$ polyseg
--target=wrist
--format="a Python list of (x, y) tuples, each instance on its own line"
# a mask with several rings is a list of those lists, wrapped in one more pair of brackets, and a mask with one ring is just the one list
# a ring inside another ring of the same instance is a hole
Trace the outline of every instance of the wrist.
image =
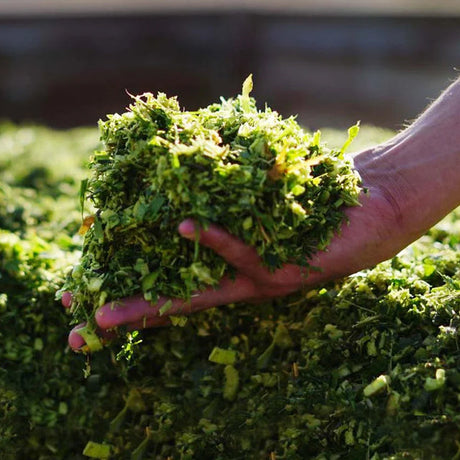
[(378, 193), (385, 197), (394, 213), (395, 231), (400, 231), (409, 242), (416, 239), (452, 210), (460, 204), (460, 143), (453, 138), (459, 134), (441, 128), (431, 120), (421, 120), (386, 143), (355, 155), (355, 165), (363, 180), (363, 185), (369, 189), (370, 193)]

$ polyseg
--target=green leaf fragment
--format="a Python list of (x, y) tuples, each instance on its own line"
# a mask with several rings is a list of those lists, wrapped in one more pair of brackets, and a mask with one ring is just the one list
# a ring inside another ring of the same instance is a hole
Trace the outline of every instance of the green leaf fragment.
[(239, 384), (239, 374), (237, 370), (231, 365), (227, 365), (224, 369), (224, 384), (223, 395), (224, 399), (231, 401), (235, 399), (238, 390)]
[(275, 345), (283, 349), (291, 348), (294, 344), (289, 332), (288, 328), (282, 323), (279, 323), (277, 327), (276, 328), (273, 340), (274, 345)]
[(141, 394), (139, 390), (135, 388), (131, 388), (126, 402), (126, 407), (127, 405), (128, 409), (134, 412), (141, 412), (146, 410), (146, 406)]
[(295, 186), (294, 187), (291, 192), (292, 192), (293, 195), (296, 196), (300, 195), (305, 192), (305, 187), (299, 184)]
[(263, 369), (267, 367), (271, 359), (273, 352), (275, 348), (275, 344), (273, 341), (269, 346), (257, 359), (256, 363), (257, 369)]
[(227, 349), (223, 349), (218, 347), (214, 347), (209, 356), (208, 360), (215, 363), (219, 364), (232, 365), (236, 362), (237, 354), (236, 356), (236, 351)]
[(399, 393), (392, 391), (388, 398), (388, 400), (386, 406), (386, 413), (387, 415), (392, 416), (396, 415), (400, 407), (400, 402), (401, 396)]
[(67, 415), (68, 411), (68, 406), (65, 402), (61, 401), (59, 404), (58, 409), (58, 413), (61, 415)]
[(343, 336), (343, 332), (342, 331), (338, 329), (336, 325), (328, 324), (327, 323), (324, 327), (324, 332), (328, 335), (331, 340), (335, 340), (339, 339)]
[(172, 300), (168, 299), (159, 309), (159, 315), (162, 316), (166, 313), (171, 309), (173, 305)]
[(352, 126), (348, 130), (348, 137), (341, 149), (339, 154), (343, 155), (346, 150), (352, 142), (359, 132), (359, 128), (360, 122), (357, 122), (357, 124)]
[(93, 277), (88, 281), (87, 286), (89, 292), (99, 292), (103, 284), (103, 278), (99, 277)]
[(391, 381), (390, 377), (387, 375), (381, 375), (378, 377), (368, 385), (364, 388), (363, 393), (365, 397), (370, 397), (380, 393), (381, 392), (388, 389)]
[(189, 319), (185, 316), (181, 316), (169, 315), (168, 317), (170, 320), (172, 325), (175, 326), (179, 327), (183, 327), (187, 324), (188, 320)]
[(106, 229), (109, 230), (116, 227), (120, 222), (120, 220), (118, 214), (112, 210), (108, 209), (103, 212), (100, 217), (105, 226)]
[(426, 378), (424, 386), (425, 390), (431, 392), (431, 391), (435, 391), (440, 389), (444, 386), (446, 381), (445, 370), (443, 369), (437, 369), (436, 371), (435, 378), (429, 378), (431, 377)]
[(43, 341), (40, 337), (36, 337), (34, 340), (34, 349), (38, 351), (39, 351), (43, 350), (44, 346)]
[(436, 266), (430, 261), (428, 261), (423, 264), (424, 276), (427, 277), (428, 277), (434, 273), (436, 269)]
[(90, 352), (95, 352), (101, 350), (103, 347), (102, 343), (99, 337), (93, 329), (89, 326), (85, 326), (75, 331), (84, 339), (86, 346)]
[(194, 262), (189, 268), (191, 274), (199, 280), (199, 281), (209, 285), (214, 284), (217, 280), (213, 278), (210, 268), (205, 265), (201, 262)]
[(160, 273), (159, 271), (156, 271), (149, 273), (142, 278), (142, 289), (144, 292), (148, 291), (153, 288), (158, 277)]
[(137, 446), (135, 450), (132, 451), (130, 458), (132, 460), (142, 460), (147, 451), (148, 446), (151, 438), (149, 430), (147, 430), (147, 435), (141, 443)]
[(257, 359), (256, 364), (257, 369), (263, 369), (267, 367), (271, 359), (276, 346), (282, 349), (286, 349), (290, 348), (294, 346), (294, 342), (290, 336), (289, 331), (283, 323), (279, 323), (276, 328), (273, 338), (273, 341)]
[(253, 223), (252, 217), (250, 216), (248, 216), (243, 222), (243, 228), (244, 230), (248, 230), (252, 227)]
[(93, 226), (94, 236), (98, 242), (102, 242), (104, 239), (104, 233), (101, 220), (97, 217), (96, 216)]
[(128, 408), (126, 404), (121, 411), (112, 419), (109, 425), (109, 428), (111, 432), (117, 432), (121, 427), (125, 419), (128, 412)]
[(83, 219), (85, 201), (86, 197), (86, 192), (88, 185), (88, 179), (83, 179), (80, 184), (79, 195), (79, 199), (81, 214), (81, 215)]
[(250, 109), (250, 96), (249, 96), (253, 89), (253, 85), (252, 74), (250, 74), (245, 80), (242, 87), (242, 107), (244, 111), (249, 111)]
[(102, 459), (108, 459), (110, 456), (111, 446), (106, 444), (97, 443), (90, 440), (86, 445), (83, 451), (83, 455), (91, 458)]

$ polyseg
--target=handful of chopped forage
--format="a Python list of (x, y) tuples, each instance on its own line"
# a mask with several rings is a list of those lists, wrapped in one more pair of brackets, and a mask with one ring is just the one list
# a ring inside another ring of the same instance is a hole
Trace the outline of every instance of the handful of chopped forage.
[(192, 292), (217, 283), (232, 268), (212, 251), (180, 237), (176, 229), (183, 219), (192, 218), (204, 229), (213, 221), (257, 249), (264, 264), (272, 271), (288, 261), (308, 267), (308, 258), (316, 251), (326, 247), (344, 219), (344, 206), (357, 206), (361, 180), (352, 167), (352, 160), (344, 157), (344, 151), (358, 131), (358, 126), (350, 127), (348, 140), (341, 150), (330, 150), (320, 143), (320, 132), (311, 134), (304, 131), (292, 117), (285, 119), (268, 107), (260, 111), (251, 97), (252, 81), (250, 76), (244, 83), (241, 95), (195, 111), (181, 111), (177, 100), (160, 93), (155, 97), (149, 93), (135, 97), (127, 112), (110, 116), (99, 124), (104, 150), (95, 152), (91, 162), (92, 176), (83, 182), (80, 197), (83, 204), (88, 199), (96, 211), (84, 220), (81, 230), (85, 237), (80, 265), (75, 266), (63, 289), (73, 292), (73, 311), (75, 322), (86, 320), (92, 329), (94, 310), (105, 303), (138, 293), (153, 303), (162, 295), (187, 299)]

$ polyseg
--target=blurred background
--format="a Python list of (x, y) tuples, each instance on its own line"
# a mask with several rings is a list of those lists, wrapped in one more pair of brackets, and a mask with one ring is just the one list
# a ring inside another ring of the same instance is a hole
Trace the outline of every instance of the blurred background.
[(398, 129), (415, 116), (457, 76), (460, 65), (460, 0), (454, 0), (242, 0), (222, 1), (200, 0), (72, 0), (0, 0), (0, 118), (20, 122), (36, 122), (59, 128), (87, 125), (92, 126), (107, 113), (123, 111), (130, 101), (126, 91), (133, 93), (164, 91), (169, 95), (177, 95), (185, 108), (194, 109), (239, 92), (243, 80), (251, 72), (254, 76), (255, 86), (254, 95), (262, 107), (265, 102), (284, 115), (298, 114), (300, 122), (312, 129), (326, 126), (344, 128), (359, 120), (363, 123)]

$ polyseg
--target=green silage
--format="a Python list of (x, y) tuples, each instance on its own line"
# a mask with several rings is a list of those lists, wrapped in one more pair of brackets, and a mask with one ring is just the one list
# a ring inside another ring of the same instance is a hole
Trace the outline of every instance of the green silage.
[[(342, 280), (273, 303), (261, 305), (232, 305), (196, 314), (182, 327), (168, 327), (130, 335), (133, 353), (132, 361), (116, 360), (110, 347), (89, 357), (70, 352), (66, 346), (69, 318), (54, 298), (56, 288), (62, 284), (66, 269), (78, 260), (81, 240), (76, 234), (81, 220), (78, 202), (79, 181), (85, 174), (84, 164), (92, 149), (67, 140), (75, 135), (38, 128), (9, 126), (0, 128), (0, 143), (17, 138), (19, 145), (11, 144), (11, 159), (16, 147), (23, 162), (39, 160), (46, 182), (24, 182), (22, 166), (12, 161), (0, 169), (0, 340), (0, 457), (7, 459), (85, 459), (88, 454), (116, 459), (374, 459), (434, 459), (459, 458), (460, 426), (460, 354), (458, 346), (460, 295), (460, 212), (454, 212), (413, 245), (392, 260)], [(74, 169), (55, 171), (56, 157), (44, 154), (33, 141), (25, 153), (21, 133), (24, 129), (53, 141), (62, 160), (76, 161)], [(96, 149), (97, 133), (93, 130), (79, 132), (91, 139)], [(88, 363), (92, 373), (85, 379), (83, 370)], [(362, 128), (369, 138), (373, 130)]]
[(127, 112), (108, 116), (99, 126), (104, 149), (95, 152), (90, 164), (91, 176), (82, 183), (80, 199), (87, 199), (94, 210), (85, 238), (81, 261), (72, 271), (63, 289), (73, 293), (72, 311), (76, 322), (88, 321), (88, 328), (94, 327), (94, 310), (105, 303), (140, 293), (153, 304), (161, 296), (189, 299), (194, 291), (218, 283), (224, 274), (232, 274), (232, 270), (222, 258), (208, 248), (201, 248), (177, 234), (177, 227), (185, 218), (193, 218), (202, 229), (215, 222), (256, 249), (264, 265), (273, 271), (289, 261), (309, 268), (309, 258), (316, 250), (325, 248), (344, 219), (344, 207), (359, 205), (360, 178), (352, 168), (352, 159), (343, 153), (358, 132), (358, 126), (352, 127), (342, 148), (330, 149), (320, 140), (320, 131), (312, 134), (302, 129), (293, 117), (285, 119), (269, 107), (259, 110), (254, 99), (249, 96), (253, 81), (249, 78), (244, 82), (242, 94), (196, 111), (181, 110), (177, 99), (159, 93), (156, 97), (149, 93), (135, 97)]

